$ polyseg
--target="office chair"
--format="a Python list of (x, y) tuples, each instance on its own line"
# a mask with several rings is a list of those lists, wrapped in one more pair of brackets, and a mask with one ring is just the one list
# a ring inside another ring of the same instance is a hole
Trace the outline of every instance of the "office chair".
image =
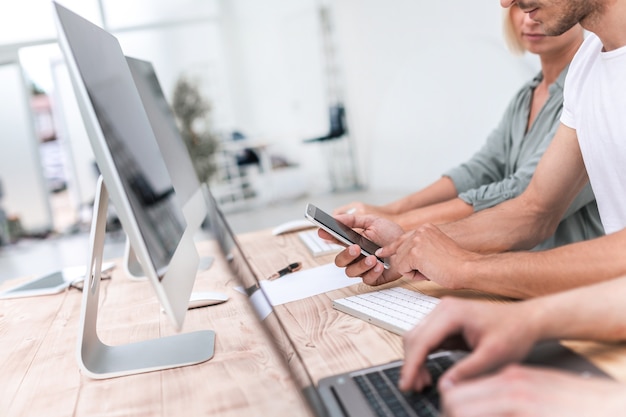
[(330, 130), (327, 135), (315, 138), (309, 139), (304, 140), (305, 143), (322, 142), (339, 138), (345, 135), (347, 132), (345, 121), (345, 110), (342, 104), (338, 104), (330, 107), (329, 110), (329, 114)]

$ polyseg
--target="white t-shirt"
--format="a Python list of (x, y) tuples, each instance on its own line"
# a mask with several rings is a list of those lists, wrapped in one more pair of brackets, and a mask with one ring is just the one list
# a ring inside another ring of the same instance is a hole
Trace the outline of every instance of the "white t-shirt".
[(602, 52), (603, 45), (596, 35), (590, 34), (585, 40), (571, 64), (564, 87), (564, 107), (561, 119), (563, 124), (576, 130), (579, 144), (591, 185), (595, 194), (602, 223), (607, 234), (626, 228), (626, 46), (609, 52)]

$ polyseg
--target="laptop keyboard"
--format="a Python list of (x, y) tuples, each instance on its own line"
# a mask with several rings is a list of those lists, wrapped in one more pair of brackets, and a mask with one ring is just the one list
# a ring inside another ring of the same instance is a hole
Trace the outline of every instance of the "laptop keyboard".
[(299, 232), (298, 235), (301, 240), (313, 256), (319, 256), (338, 252), (345, 248), (342, 246), (337, 244), (331, 243), (319, 237), (317, 233), (317, 229), (313, 229), (315, 230), (310, 230)]
[(439, 395), (436, 389), (436, 385), (439, 378), (454, 362), (447, 356), (442, 356), (429, 359), (425, 364), (431, 374), (433, 382), (431, 386), (427, 387), (420, 393), (415, 392), (403, 393), (397, 387), (400, 374), (400, 366), (375, 371), (370, 373), (352, 376), (355, 382), (366, 398), (372, 409), (378, 417), (401, 417), (405, 416), (409, 417), (416, 416), (422, 417), (433, 416), (439, 416)]

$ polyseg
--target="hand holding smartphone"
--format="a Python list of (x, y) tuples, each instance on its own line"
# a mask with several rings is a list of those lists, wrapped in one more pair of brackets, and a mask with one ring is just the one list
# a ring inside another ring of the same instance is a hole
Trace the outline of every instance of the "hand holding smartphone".
[[(305, 213), (305, 217), (313, 223), (326, 231), (338, 240), (346, 245), (357, 244), (361, 249), (361, 253), (365, 256), (374, 255), (380, 246), (358, 233), (348, 226), (338, 221), (328, 214), (314, 205), (309, 203), (306, 207)], [(389, 264), (383, 259), (376, 257), (383, 265), (385, 269), (389, 269)]]

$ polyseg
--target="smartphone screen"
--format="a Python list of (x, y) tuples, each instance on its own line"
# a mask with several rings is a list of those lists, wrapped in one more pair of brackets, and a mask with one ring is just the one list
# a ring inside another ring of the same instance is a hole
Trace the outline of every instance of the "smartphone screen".
[[(363, 255), (374, 255), (380, 246), (358, 233), (351, 228), (335, 219), (330, 215), (312, 204), (308, 204), (305, 213), (305, 217), (329, 233), (340, 241), (347, 245), (356, 244), (360, 247)], [(378, 258), (387, 269), (390, 266), (382, 259)]]

